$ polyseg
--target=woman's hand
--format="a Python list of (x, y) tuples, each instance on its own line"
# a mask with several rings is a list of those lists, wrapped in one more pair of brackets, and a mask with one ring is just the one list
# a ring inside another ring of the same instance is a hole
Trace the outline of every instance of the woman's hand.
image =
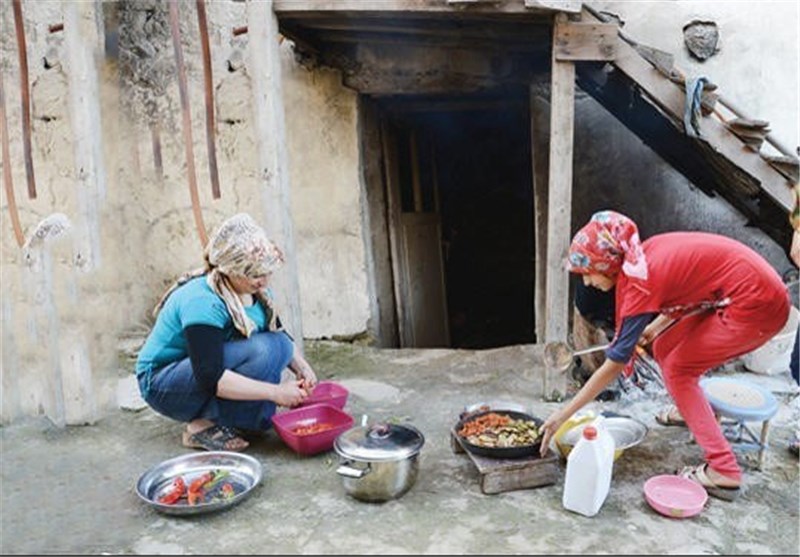
[(318, 381), (316, 374), (310, 365), (298, 351), (295, 347), (295, 353), (289, 367), (295, 374), (298, 380), (303, 381), (303, 386), (309, 390), (309, 391), (315, 387)]
[(543, 424), (540, 429), (543, 436), (539, 453), (544, 456), (549, 448), (549, 442), (560, 426), (576, 412), (586, 404), (591, 401), (613, 380), (619, 375), (625, 367), (625, 363), (619, 363), (607, 358), (604, 362), (591, 376), (583, 386), (567, 404), (552, 414)]
[(296, 380), (282, 383), (277, 386), (277, 390), (274, 402), (279, 405), (290, 408), (298, 405), (304, 401), (309, 395), (308, 391), (302, 386), (303, 380)]
[(549, 444), (550, 440), (561, 426), (566, 420), (562, 410), (557, 410), (550, 415), (540, 428), (540, 433), (543, 435), (540, 447), (540, 455), (545, 456), (549, 448)]
[(647, 348), (652, 343), (656, 336), (666, 329), (671, 323), (673, 319), (663, 314), (659, 314), (656, 318), (647, 325), (637, 341), (637, 345), (643, 348)]

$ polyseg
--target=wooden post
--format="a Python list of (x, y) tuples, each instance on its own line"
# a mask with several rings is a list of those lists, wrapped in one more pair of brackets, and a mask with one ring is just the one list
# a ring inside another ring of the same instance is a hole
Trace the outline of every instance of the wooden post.
[[(571, 236), (572, 185), (575, 67), (571, 61), (558, 61), (555, 55), (556, 49), (554, 44), (552, 61), (551, 92), (551, 114), (548, 188), (549, 192), (548, 207), (546, 301), (546, 319), (545, 342), (566, 341), (568, 337), (569, 291), (569, 279), (564, 263)], [(567, 383), (565, 373), (546, 369), (543, 384), (545, 398), (555, 398), (565, 393)], [(566, 21), (566, 14), (557, 14), (555, 24)]]
[(534, 302), (536, 343), (544, 343), (546, 320), (546, 288), (547, 266), (548, 197), (548, 156), (550, 125), (549, 121), (550, 113), (550, 105), (534, 90), (536, 85), (530, 85), (531, 151), (533, 185), (534, 213), (534, 278), (535, 283)]
[[(66, 71), (68, 79), (70, 120), (72, 124), (72, 142), (76, 172), (74, 189), (77, 195), (79, 214), (73, 220), (74, 270), (70, 270), (64, 280), (76, 282), (79, 269), (85, 272), (101, 269), (100, 206), (105, 197), (105, 173), (101, 119), (99, 81), (95, 54), (102, 42), (98, 35), (94, 12), (99, 4), (89, 3), (65, 3), (63, 17), (67, 58)], [(88, 329), (80, 327), (66, 332), (57, 315), (51, 315), (52, 327), (58, 334), (47, 342), (62, 349), (69, 348), (69, 353), (59, 351), (60, 391), (55, 394), (62, 397), (56, 419), (67, 424), (80, 424), (93, 423), (97, 417), (90, 346)], [(79, 288), (73, 284), (70, 289), (79, 292)], [(76, 299), (74, 303), (78, 307), (82, 300)], [(48, 268), (44, 273), (53, 272)]]
[(270, 238), (276, 242), (286, 254), (286, 263), (283, 269), (273, 276), (273, 288), (276, 293), (276, 302), (284, 324), (295, 340), (299, 348), (303, 348), (303, 338), (297, 261), (298, 256), (295, 244), (291, 208), (282, 88), (278, 23), (273, 10), (273, 0), (259, 2), (251, 1), (247, 3), (249, 63), (249, 73), (252, 77), (253, 99), (258, 148), (260, 188), (263, 193), (262, 211), (265, 218), (264, 226)]

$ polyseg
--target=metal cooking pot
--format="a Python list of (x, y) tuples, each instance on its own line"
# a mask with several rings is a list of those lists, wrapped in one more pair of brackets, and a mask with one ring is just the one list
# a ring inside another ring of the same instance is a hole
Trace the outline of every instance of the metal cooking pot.
[(335, 441), (334, 449), (340, 458), (340, 464), (336, 471), (343, 479), (343, 484), (347, 494), (357, 499), (370, 502), (382, 502), (401, 497), (414, 485), (418, 472), (418, 457), (425, 440), (421, 432), (412, 426), (386, 423), (381, 423), (368, 426), (357, 426), (340, 435)]

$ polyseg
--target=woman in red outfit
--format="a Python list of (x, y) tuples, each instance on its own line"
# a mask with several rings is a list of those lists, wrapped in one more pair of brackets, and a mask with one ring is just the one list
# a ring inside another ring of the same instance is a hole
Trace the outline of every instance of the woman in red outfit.
[(723, 236), (697, 232), (676, 232), (657, 235), (641, 243), (635, 222), (614, 211), (597, 212), (573, 238), (569, 252), (568, 269), (582, 275), (584, 283), (606, 291), (616, 286), (616, 334), (606, 353), (606, 359), (571, 401), (550, 416), (543, 425), (542, 453), (546, 452), (550, 438), (564, 422), (600, 392), (623, 371), (630, 373), (636, 344), (645, 344), (666, 324), (679, 320), (651, 343), (652, 354), (661, 367), (667, 389), (683, 419), (705, 454), (705, 463), (684, 470), (683, 474), (704, 486), (711, 495), (731, 500), (738, 493), (742, 475), (736, 459), (699, 384), (700, 377), (708, 370), (749, 352), (764, 344), (781, 329), (788, 319), (790, 302), (787, 290), (776, 271), (759, 255), (744, 244)]

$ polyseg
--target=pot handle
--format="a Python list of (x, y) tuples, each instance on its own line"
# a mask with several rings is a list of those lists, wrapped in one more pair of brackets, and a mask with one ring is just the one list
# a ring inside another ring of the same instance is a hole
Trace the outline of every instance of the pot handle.
[(337, 474), (347, 477), (352, 478), (359, 479), (371, 472), (371, 464), (368, 463), (366, 468), (355, 468), (351, 466), (349, 462), (347, 462), (340, 465), (336, 470)]

